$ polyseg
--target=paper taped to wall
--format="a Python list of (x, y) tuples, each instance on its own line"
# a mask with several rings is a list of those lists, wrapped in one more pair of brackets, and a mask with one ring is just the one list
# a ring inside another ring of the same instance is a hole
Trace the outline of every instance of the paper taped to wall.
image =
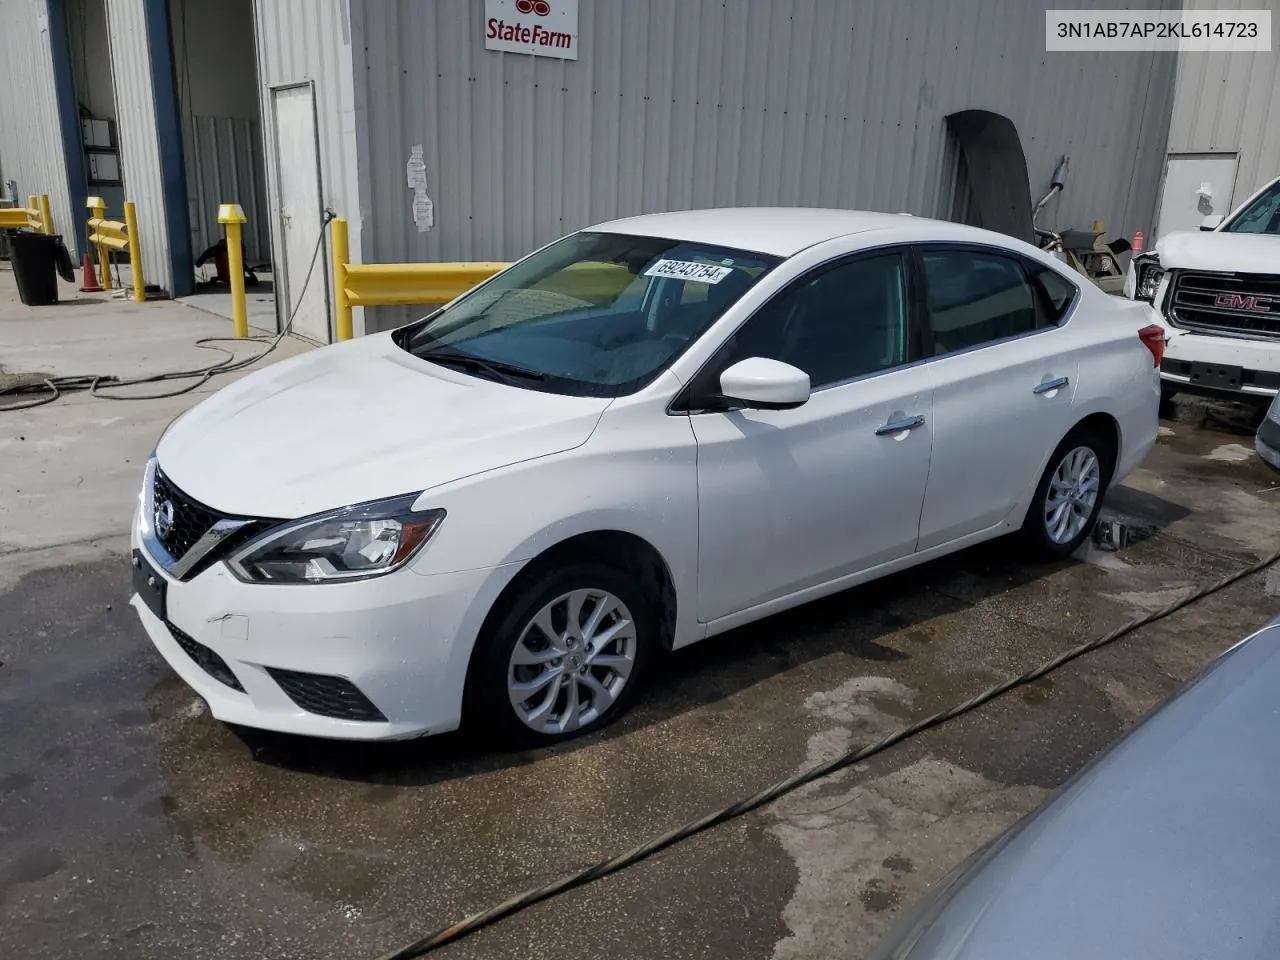
[(416, 190), (413, 205), (413, 217), (419, 233), (426, 233), (434, 224), (434, 214), (433, 203), (424, 190)]
[(410, 157), (406, 163), (406, 177), (408, 189), (425, 190), (427, 186), (426, 167), (423, 157), (423, 145), (419, 144), (412, 147)]

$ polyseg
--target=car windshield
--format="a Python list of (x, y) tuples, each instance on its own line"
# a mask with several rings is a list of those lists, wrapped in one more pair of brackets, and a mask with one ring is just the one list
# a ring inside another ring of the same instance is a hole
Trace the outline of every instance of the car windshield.
[(1265, 190), (1243, 209), (1223, 228), (1223, 232), (1263, 234), (1280, 234), (1280, 180)]
[(533, 389), (584, 396), (618, 396), (635, 391), (653, 379), (779, 261), (777, 257), (694, 242), (584, 231), (564, 238), (503, 272), (443, 310), (396, 332), (396, 343), (416, 356), (469, 373)]

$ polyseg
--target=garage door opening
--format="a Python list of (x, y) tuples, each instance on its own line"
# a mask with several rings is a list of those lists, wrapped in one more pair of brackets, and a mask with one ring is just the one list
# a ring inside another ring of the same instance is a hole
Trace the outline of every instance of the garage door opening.
[(270, 242), (252, 0), (224, 0), (216, 4), (194, 0), (168, 0), (183, 147), (196, 293), (182, 301), (229, 318), (232, 314), (223, 228), (216, 218), (220, 203), (240, 203), (249, 221), (242, 227), (249, 326), (274, 332), (277, 326)]
[[(126, 195), (117, 128), (117, 114), (109, 46), (105, 0), (67, 0), (64, 7), (72, 83), (75, 99), (87, 195), (100, 197), (105, 201), (108, 218), (123, 219), (123, 205)], [(131, 282), (127, 256), (113, 254), (113, 283), (125, 286)], [(18, 184), (18, 197), (25, 197), (23, 190), (34, 193), (38, 186)], [(81, 223), (87, 214), (74, 210), (76, 222)], [(83, 236), (77, 236), (77, 243), (83, 242)]]

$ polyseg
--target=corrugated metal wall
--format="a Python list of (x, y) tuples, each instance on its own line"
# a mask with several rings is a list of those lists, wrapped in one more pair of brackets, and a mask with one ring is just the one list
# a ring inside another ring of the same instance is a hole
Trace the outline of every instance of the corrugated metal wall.
[[(1168, 145), (1169, 153), (1238, 152), (1239, 164), (1232, 203), (1233, 207), (1280, 174), (1280, 50), (1267, 53), (1180, 53), (1178, 60), (1176, 91)], [(1220, 9), (1268, 9), (1272, 12), (1273, 45), (1280, 41), (1275, 32), (1280, 30), (1280, 0), (1187, 0), (1187, 8)]]
[(135, 202), (146, 283), (171, 291), (173, 282), (157, 129), (155, 103), (143, 0), (107, 0), (107, 21), (120, 148), (120, 155), (126, 199)]
[(184, 149), (193, 251), (196, 256), (222, 238), (224, 228), (216, 221), (219, 203), (231, 198), (240, 203), (249, 219), (242, 232), (246, 260), (253, 262), (270, 258), (267, 205), (261, 165), (256, 159), (262, 155), (261, 130), (257, 120), (235, 118), (193, 116), (186, 125)]
[[(353, 77), (352, 36), (347, 0), (255, 0), (255, 24), (263, 116), (262, 127), (267, 159), (267, 189), (273, 250), (279, 251), (279, 207), (275, 147), (271, 115), (270, 86), (312, 80), (315, 86), (323, 201), (348, 221), (352, 260), (362, 260), (362, 220), (357, 152), (362, 104), (357, 102)], [(355, 311), (355, 330), (362, 330), (362, 311)], [(327, 279), (328, 270), (316, 276)]]
[(48, 26), (48, 13), (44, 0), (0, 0), (0, 60), (10, 81), (0, 99), (0, 177), (17, 181), (20, 205), (24, 205), (28, 193), (45, 193), (49, 195), (57, 232), (69, 237), (76, 236), (79, 213), (70, 209), (65, 156), (58, 125), (58, 113)]
[[(1072, 156), (1066, 193), (1047, 210), (1049, 225), (1072, 226), (1103, 218), (1112, 234), (1151, 229), (1166, 137), (1175, 65), (1174, 54), (1045, 53), (1045, 4), (1016, 0), (988, 0), (942, 5), (930, 0), (734, 0), (594, 0), (580, 3), (580, 60), (564, 61), (484, 50), (484, 0), (422, 3), (411, 0), (351, 0), (364, 43), (368, 137), (362, 156), (368, 188), (367, 261), (510, 259), (567, 231), (608, 218), (668, 209), (745, 204), (839, 206), (946, 216), (951, 212), (954, 162), (942, 118), (962, 108), (983, 108), (1006, 114), (1016, 122), (1026, 151), (1033, 194), (1044, 189), (1060, 153)], [(423, 144), (436, 227), (423, 235), (414, 226), (404, 167), (413, 144)], [(1052, 6), (1116, 7), (1116, 0)], [(379, 317), (382, 325), (404, 315), (387, 311)]]

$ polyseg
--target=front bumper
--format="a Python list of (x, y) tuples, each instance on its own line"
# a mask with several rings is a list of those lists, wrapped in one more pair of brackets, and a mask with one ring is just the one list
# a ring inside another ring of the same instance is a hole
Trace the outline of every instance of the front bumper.
[[(1173, 387), (1216, 395), (1247, 395), (1273, 398), (1280, 390), (1280, 341), (1218, 336), (1189, 331), (1171, 325), (1153, 309), (1154, 320), (1166, 329), (1168, 337), (1161, 372), (1162, 381)], [(1209, 387), (1199, 383), (1192, 376), (1190, 363), (1201, 363), (1219, 367), (1241, 368), (1239, 386), (1225, 386), (1220, 381)]]
[[(166, 624), (135, 594), (131, 602), (154, 645), (178, 674), (207, 702), (213, 715), (224, 722), (300, 735), (355, 740), (402, 739), (456, 729), (460, 722), (467, 665), (484, 617), (519, 565), (436, 575), (417, 574), (411, 567), (378, 578), (348, 583), (294, 585), (248, 584), (238, 581), (221, 562), (183, 583), (167, 575), (139, 543), (135, 523), (134, 545), (166, 581)], [(306, 709), (286, 692), (289, 672), (345, 680), (371, 703), (383, 720), (357, 720), (313, 712), (324, 707), (302, 696)], [(210, 661), (190, 640), (218, 655), (243, 689), (235, 689), (198, 662), (190, 651)]]

